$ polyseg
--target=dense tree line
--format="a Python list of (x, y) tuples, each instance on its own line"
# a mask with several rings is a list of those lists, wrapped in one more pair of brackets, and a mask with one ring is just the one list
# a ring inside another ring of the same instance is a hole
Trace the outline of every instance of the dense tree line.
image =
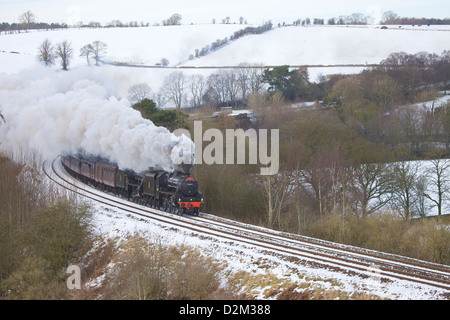
[(224, 46), (230, 41), (236, 40), (246, 35), (253, 34), (261, 34), (268, 31), (272, 30), (272, 24), (273, 23), (269, 22), (257, 27), (247, 27), (243, 29), (234, 32), (229, 38), (227, 37), (223, 39), (218, 39), (210, 44), (205, 46), (200, 49), (196, 49), (194, 54), (191, 54), (189, 57), (190, 60), (207, 55), (208, 54), (215, 51), (220, 48)]
[[(0, 22), (0, 33), (9, 33), (20, 32), (28, 30), (47, 30), (64, 29), (70, 27), (65, 23), (54, 23), (36, 22), (36, 16), (30, 11), (26, 11), (19, 17), (18, 22), (11, 23), (5, 22)], [(393, 11), (385, 11), (379, 24), (396, 25), (446, 25), (450, 24), (450, 19), (404, 17), (401, 17)], [(365, 15), (362, 13), (354, 13), (350, 15), (342, 15), (337, 17), (333, 17), (326, 20), (328, 25), (362, 25), (378, 23), (373, 16)], [(84, 28), (141, 27), (148, 27), (151, 23), (142, 21), (141, 22), (135, 21), (125, 22), (116, 19), (104, 24), (96, 21), (91, 21), (87, 23), (80, 21), (73, 27)], [(272, 28), (271, 22), (258, 27), (248, 27), (238, 31), (229, 37), (229, 40), (233, 40), (247, 34), (258, 34), (266, 31)], [(325, 18), (312, 18), (298, 19), (293, 21), (292, 25), (300, 26), (315, 25), (325, 25)], [(181, 14), (175, 13), (160, 23), (164, 26), (180, 25), (182, 18)], [(228, 39), (223, 39), (214, 42), (212, 44), (196, 51), (196, 58), (201, 51), (205, 55), (209, 50), (214, 51), (218, 44), (223, 45), (227, 43)], [(221, 20), (223, 24), (229, 24), (231, 19), (229, 16)], [(247, 24), (247, 22), (243, 17), (239, 17), (239, 24)], [(279, 27), (287, 25), (283, 22), (278, 24)], [(211, 23), (216, 24), (215, 17)], [(160, 25), (158, 23), (153, 25)]]
[(173, 107), (177, 109), (186, 108), (195, 108), (203, 106), (209, 106), (215, 108), (221, 106), (244, 106), (251, 93), (263, 91), (266, 86), (263, 79), (263, 69), (243, 64), (242, 68), (228, 69), (221, 70), (211, 74), (207, 77), (199, 74), (187, 75), (180, 71), (173, 72), (166, 77), (158, 93), (153, 93), (148, 85), (144, 84), (138, 84), (131, 87), (129, 94), (129, 100), (133, 103), (138, 102), (145, 98), (155, 101), (158, 108)]
[(4, 22), (0, 23), (0, 33), (12, 33), (21, 32), (27, 30), (47, 30), (45, 31), (51, 30), (64, 29), (68, 28), (68, 25), (64, 23), (45, 23), (41, 22), (37, 23), (31, 23), (27, 24), (19, 23), (11, 23)]
[[(214, 107), (223, 106), (249, 106), (249, 97), (255, 93), (279, 94), (286, 102), (311, 101), (321, 101), (322, 107), (334, 110), (344, 124), (370, 141), (380, 143), (391, 149), (405, 144), (409, 145), (412, 155), (422, 157), (433, 148), (434, 144), (441, 143), (449, 148), (448, 109), (444, 106), (424, 108), (420, 103), (432, 100), (437, 96), (437, 89), (448, 90), (450, 71), (450, 56), (448, 50), (439, 55), (422, 52), (416, 54), (394, 53), (382, 61), (378, 67), (367, 69), (359, 75), (321, 77), (320, 82), (310, 82), (307, 69), (292, 69), (287, 66), (281, 66), (270, 69), (263, 69), (244, 64), (239, 68), (221, 70), (206, 77), (197, 74), (188, 76), (179, 71), (173, 72), (166, 77), (158, 94), (151, 94), (150, 88), (142, 90), (143, 94), (141, 99), (145, 97), (153, 100), (159, 108), (172, 105), (177, 108), (208, 106)], [(414, 108), (404, 107), (412, 104), (419, 104)]]
[(433, 18), (427, 18), (401, 17), (393, 11), (385, 11), (382, 18), (381, 24), (408, 25), (408, 24), (413, 25), (446, 25), (450, 24), (450, 19), (448, 18), (441, 19)]
[[(423, 102), (434, 100), (438, 90), (448, 91), (450, 68), (450, 57), (448, 51), (444, 51), (440, 56), (434, 54), (420, 53), (416, 54), (396, 53), (392, 54), (386, 59), (382, 61), (380, 66), (363, 72), (358, 75), (346, 77), (337, 81), (324, 98), (324, 105), (333, 108), (345, 124), (373, 142), (382, 143), (391, 149), (402, 146), (408, 145), (412, 156), (424, 158), (438, 143), (445, 145), (446, 152), (449, 153), (448, 110), (447, 105), (425, 106)], [(408, 107), (414, 103), (416, 107)]]
[[(439, 219), (435, 225), (419, 221), (408, 231), (408, 226), (398, 222), (426, 216), (432, 211), (443, 215), (448, 209), (442, 200), (450, 196), (450, 160), (443, 158), (445, 150), (438, 148), (431, 150), (428, 154), (432, 159), (426, 167), (421, 161), (410, 161), (413, 157), (407, 145), (400, 145), (391, 150), (382, 143), (373, 142), (343, 121), (335, 108), (323, 108), (295, 110), (277, 94), (270, 95), (262, 92), (251, 95), (250, 102), (256, 128), (280, 129), (280, 170), (275, 176), (259, 176), (258, 166), (246, 165), (195, 165), (193, 172), (200, 182), (206, 202), (205, 212), (212, 212), (216, 214), (284, 230), (346, 243), (428, 259), (441, 263), (449, 263), (450, 255), (446, 242), (450, 237), (448, 230), (439, 227)], [(214, 128), (224, 131), (237, 125), (232, 118), (224, 116), (202, 121), (204, 130)]]
[[(376, 21), (374, 15), (366, 15), (362, 13), (353, 13), (349, 15), (342, 15), (335, 17), (328, 18), (326, 21), (328, 25), (366, 25), (370, 24), (405, 25), (446, 25), (450, 24), (450, 19), (448, 18), (441, 19), (433, 18), (423, 18), (405, 17), (401, 17), (393, 11), (387, 11), (383, 13), (380, 21)], [(306, 18), (304, 19), (298, 19), (293, 21), (292, 25), (296, 26), (321, 25), (325, 25), (325, 19), (321, 18)], [(279, 27), (286, 26), (285, 22), (278, 24)]]
[[(324, 85), (322, 108), (302, 111), (293, 111), (288, 108), (264, 108), (257, 125), (266, 128), (279, 128), (282, 133), (282, 156), (284, 169), (289, 173), (284, 180), (276, 181), (273, 190), (278, 187), (292, 189), (293, 184), (297, 186), (299, 201), (303, 210), (314, 212), (320, 216), (335, 212), (349, 212), (363, 216), (384, 209), (394, 210), (405, 219), (426, 214), (432, 206), (439, 214), (443, 214), (442, 199), (450, 195), (450, 161), (445, 159), (450, 156), (449, 123), (450, 105), (426, 106), (420, 103), (436, 99), (438, 89), (447, 90), (450, 61), (447, 50), (441, 55), (396, 53), (383, 60), (380, 67), (369, 69), (357, 75), (331, 77)], [(306, 77), (299, 77), (299, 71), (279, 67), (264, 72), (264, 78), (269, 84), (269, 91), (273, 95), (277, 92), (289, 100), (304, 98), (314, 86), (308, 83)], [(432, 168), (424, 169), (409, 161), (431, 158)]]
[(162, 22), (164, 26), (168, 26), (179, 25), (181, 24), (182, 16), (180, 14), (174, 13), (176, 14), (171, 15), (171, 17), (167, 19)]

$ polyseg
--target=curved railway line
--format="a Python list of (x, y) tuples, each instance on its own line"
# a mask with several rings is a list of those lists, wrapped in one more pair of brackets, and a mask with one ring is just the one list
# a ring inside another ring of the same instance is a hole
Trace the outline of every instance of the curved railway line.
[(308, 261), (325, 267), (337, 269), (343, 272), (356, 272), (367, 277), (375, 275), (382, 281), (402, 280), (421, 285), (447, 290), (450, 296), (450, 267), (409, 258), (329, 242), (297, 235), (282, 233), (225, 219), (208, 214), (202, 214), (197, 217), (176, 215), (128, 201), (100, 191), (83, 184), (69, 175), (64, 169), (58, 157), (51, 161), (45, 161), (42, 166), (44, 173), (55, 183), (68, 190), (97, 202), (114, 207), (134, 215), (198, 233), (204, 236), (217, 237), (229, 241), (234, 241), (275, 253)]

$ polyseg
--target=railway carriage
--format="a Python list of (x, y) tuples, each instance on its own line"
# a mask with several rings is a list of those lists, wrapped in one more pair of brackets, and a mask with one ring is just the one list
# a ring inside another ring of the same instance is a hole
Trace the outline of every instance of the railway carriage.
[(106, 186), (114, 188), (116, 187), (116, 177), (118, 169), (117, 166), (115, 166), (109, 163), (109, 161), (105, 160), (98, 160), (95, 164), (95, 170), (94, 181), (100, 183), (104, 184)]

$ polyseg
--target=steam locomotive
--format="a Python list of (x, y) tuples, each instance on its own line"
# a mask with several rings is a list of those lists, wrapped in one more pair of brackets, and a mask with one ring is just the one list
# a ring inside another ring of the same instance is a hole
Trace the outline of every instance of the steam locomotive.
[(198, 190), (198, 182), (189, 175), (191, 165), (182, 165), (177, 167), (175, 171), (171, 173), (161, 170), (154, 170), (150, 169), (141, 173), (137, 173), (131, 170), (123, 170), (118, 168), (117, 164), (111, 162), (103, 158), (90, 156), (76, 155), (62, 155), (62, 164), (68, 172), (83, 182), (105, 191), (111, 192), (117, 195), (139, 203), (144, 204), (165, 211), (178, 214), (188, 213), (189, 214), (198, 215), (204, 205), (203, 196)]

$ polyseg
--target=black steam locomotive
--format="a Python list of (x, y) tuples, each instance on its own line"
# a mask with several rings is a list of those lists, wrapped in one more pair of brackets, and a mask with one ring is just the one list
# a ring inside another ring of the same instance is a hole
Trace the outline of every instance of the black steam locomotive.
[(179, 214), (189, 213), (190, 214), (198, 215), (204, 205), (203, 196), (198, 190), (198, 182), (193, 178), (189, 176), (191, 165), (183, 165), (179, 167), (172, 173), (160, 170), (148, 170), (141, 173), (137, 173), (131, 170), (123, 170), (118, 168), (117, 164), (111, 162), (105, 159), (97, 157), (90, 157), (78, 155), (64, 155), (62, 158), (62, 163), (68, 172), (83, 182), (88, 183), (102, 190), (108, 191), (136, 202), (169, 212)]

